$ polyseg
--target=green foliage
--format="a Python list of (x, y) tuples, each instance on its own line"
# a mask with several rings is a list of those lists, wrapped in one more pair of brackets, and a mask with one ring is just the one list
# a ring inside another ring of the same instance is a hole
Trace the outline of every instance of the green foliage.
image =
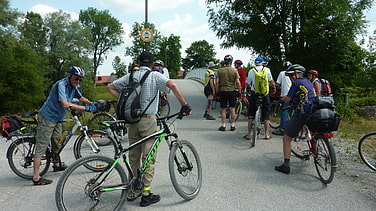
[(125, 62), (121, 62), (121, 60), (119, 56), (116, 56), (113, 61), (112, 64), (113, 68), (115, 71), (115, 75), (119, 78), (123, 76), (127, 73), (127, 69), (125, 64), (123, 63)]
[(175, 78), (179, 70), (180, 72), (181, 62), (181, 55), (180, 50), (182, 46), (181, 47), (180, 41), (180, 37), (172, 34), (168, 37), (161, 37), (159, 44), (159, 50), (156, 54), (155, 57), (164, 61), (165, 67), (167, 67), (170, 73), (170, 78)]
[(190, 47), (186, 49), (187, 56), (182, 60), (184, 70), (192, 69), (190, 68), (194, 67), (198, 68), (203, 67), (207, 67), (208, 63), (211, 61), (216, 61), (215, 57), (216, 55), (215, 48), (213, 44), (209, 44), (206, 40), (200, 40), (202, 41), (197, 41), (192, 43)]

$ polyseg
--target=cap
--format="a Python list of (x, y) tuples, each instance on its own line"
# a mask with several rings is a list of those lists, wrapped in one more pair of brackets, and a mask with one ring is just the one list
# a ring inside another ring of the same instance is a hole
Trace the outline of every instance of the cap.
[(209, 62), (208, 67), (214, 67), (215, 66), (214, 62)]
[(145, 51), (141, 53), (139, 57), (139, 61), (142, 63), (150, 63), (154, 62), (154, 57), (152, 53), (147, 51)]

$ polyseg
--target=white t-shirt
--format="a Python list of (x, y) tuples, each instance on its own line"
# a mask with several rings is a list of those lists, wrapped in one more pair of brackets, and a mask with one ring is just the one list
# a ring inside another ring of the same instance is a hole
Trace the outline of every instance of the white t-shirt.
[(286, 96), (292, 84), (292, 83), (289, 77), (285, 75), (285, 72), (287, 71), (281, 71), (278, 76), (276, 83), (277, 83), (281, 85), (281, 97)]

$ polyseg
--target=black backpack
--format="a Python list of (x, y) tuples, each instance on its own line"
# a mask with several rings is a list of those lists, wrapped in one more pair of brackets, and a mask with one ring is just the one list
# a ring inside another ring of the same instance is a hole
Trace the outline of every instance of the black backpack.
[(144, 111), (141, 111), (141, 91), (142, 85), (150, 73), (152, 71), (147, 71), (143, 76), (140, 82), (134, 81), (133, 76), (133, 71), (131, 71), (129, 79), (129, 83), (121, 90), (120, 95), (117, 102), (116, 111), (117, 119), (124, 120), (128, 123), (134, 123), (138, 122), (154, 100), (155, 96), (153, 99), (145, 109)]
[(312, 108), (311, 114), (308, 119), (308, 125), (309, 129), (315, 132), (326, 132), (337, 131), (338, 129), (341, 118), (335, 111), (335, 108), (334, 101), (333, 97), (329, 96), (318, 95), (313, 99), (311, 110)]

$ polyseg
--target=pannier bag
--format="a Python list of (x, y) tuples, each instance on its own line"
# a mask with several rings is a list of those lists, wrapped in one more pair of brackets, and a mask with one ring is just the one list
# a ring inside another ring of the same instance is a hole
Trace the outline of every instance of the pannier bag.
[(2, 120), (1, 121), (1, 133), (3, 137), (8, 137), (10, 133), (19, 129), (23, 127), (24, 127), (22, 121), (19, 116), (15, 115), (10, 115), (12, 116), (4, 116)]
[(308, 126), (311, 131), (318, 132), (326, 132), (337, 131), (338, 129), (341, 118), (339, 115), (332, 110), (327, 108), (323, 108), (323, 109), (316, 110), (316, 111), (312, 113), (308, 120)]

